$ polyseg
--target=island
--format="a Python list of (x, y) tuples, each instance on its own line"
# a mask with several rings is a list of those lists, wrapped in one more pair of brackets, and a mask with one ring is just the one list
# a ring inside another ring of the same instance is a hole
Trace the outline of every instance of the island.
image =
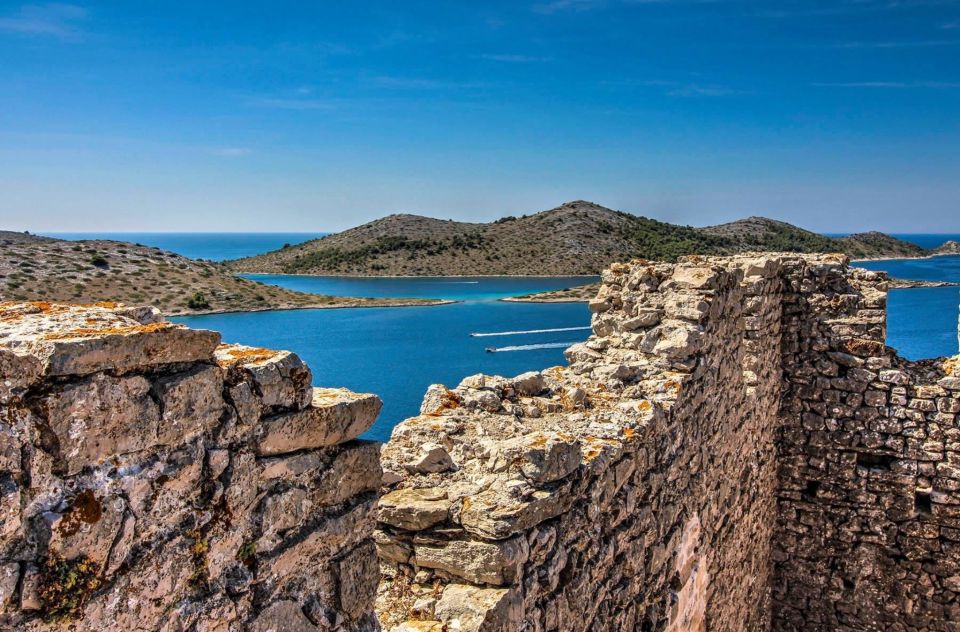
[(202, 314), (283, 309), (443, 305), (451, 301), (409, 298), (368, 298), (319, 295), (295, 291), (242, 278), (219, 263), (192, 259), (153, 247), (111, 240), (70, 241), (15, 232), (0, 231), (0, 301), (43, 301), (88, 304), (102, 303), (149, 304), (157, 307), (166, 315)]

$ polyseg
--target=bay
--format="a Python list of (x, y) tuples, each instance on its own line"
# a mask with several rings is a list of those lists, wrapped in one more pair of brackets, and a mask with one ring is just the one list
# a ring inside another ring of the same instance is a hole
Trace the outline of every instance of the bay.
[(427, 387), (434, 382), (454, 387), (466, 376), (478, 373), (512, 376), (565, 363), (563, 349), (588, 337), (590, 314), (584, 303), (548, 304), (502, 302), (499, 298), (578, 285), (597, 279), (580, 277), (375, 278), (260, 276), (256, 279), (300, 290), (360, 296), (413, 296), (443, 298), (461, 301), (450, 305), (427, 307), (271, 311), (171, 318), (190, 326), (220, 331), (225, 341), (295, 351), (312, 367), (314, 385), (337, 386), (378, 394), (385, 402), (380, 418), (365, 438), (386, 441), (394, 425), (406, 417), (416, 415)]

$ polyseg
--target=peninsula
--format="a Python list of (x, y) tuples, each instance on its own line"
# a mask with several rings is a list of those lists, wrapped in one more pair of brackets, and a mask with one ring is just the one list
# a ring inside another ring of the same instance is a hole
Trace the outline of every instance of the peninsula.
[(107, 301), (128, 304), (152, 304), (168, 315), (176, 315), (278, 309), (396, 306), (440, 304), (447, 301), (399, 298), (362, 298), (319, 295), (294, 291), (241, 278), (218, 263), (191, 259), (157, 248), (117, 241), (101, 240), (70, 241), (0, 230), (0, 301), (49, 301), (87, 304)]
[(606, 208), (591, 202), (573, 201), (547, 211), (520, 217), (507, 216), (490, 223), (468, 223), (404, 214), (391, 215), (346, 231), (261, 255), (229, 261), (225, 265), (236, 272), (373, 276), (514, 275), (596, 275), (612, 261), (640, 258), (670, 262), (687, 254), (720, 255), (750, 251), (841, 252), (855, 258), (924, 256), (929, 253), (919, 246), (874, 231), (836, 239), (815, 233), (780, 221), (757, 217), (706, 228), (681, 226)]

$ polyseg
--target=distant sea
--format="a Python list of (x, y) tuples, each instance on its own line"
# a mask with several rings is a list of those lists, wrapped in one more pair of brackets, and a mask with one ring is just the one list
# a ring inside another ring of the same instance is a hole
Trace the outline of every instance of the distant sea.
[[(596, 280), (582, 277), (368, 278), (248, 275), (256, 280), (297, 290), (335, 295), (429, 297), (455, 299), (460, 303), (436, 307), (299, 310), (183, 317), (172, 319), (192, 326), (219, 330), (227, 341), (296, 351), (312, 366), (316, 385), (341, 386), (378, 394), (385, 400), (381, 418), (366, 437), (384, 441), (398, 420), (417, 414), (424, 391), (431, 382), (453, 386), (468, 374), (479, 372), (510, 375), (564, 363), (563, 348), (588, 337), (590, 316), (585, 304), (532, 304), (504, 303), (498, 298), (572, 286)], [(919, 359), (957, 353), (958, 288), (891, 290), (888, 302), (888, 343), (909, 359)], [(115, 239), (163, 248), (194, 258), (217, 260), (253, 255), (319, 237), (324, 233), (99, 233), (95, 234), (53, 233), (48, 235), (68, 239)], [(948, 256), (925, 259), (856, 262), (860, 266), (908, 279), (960, 281), (960, 257)], [(960, 235), (895, 235), (930, 249)]]
[(71, 240), (102, 239), (122, 241), (160, 248), (191, 258), (218, 261), (256, 255), (282, 248), (286, 244), (293, 245), (324, 236), (330, 233), (40, 233), (45, 236)]

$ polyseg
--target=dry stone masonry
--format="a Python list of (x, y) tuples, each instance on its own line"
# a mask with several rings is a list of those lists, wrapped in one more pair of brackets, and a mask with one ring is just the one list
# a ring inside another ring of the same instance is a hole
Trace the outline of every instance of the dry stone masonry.
[(385, 482), (376, 536), (384, 575), (377, 598), (380, 621), (393, 632), (607, 630), (726, 631), (960, 631), (960, 449), (958, 360), (906, 363), (884, 345), (886, 276), (849, 267), (842, 256), (757, 255), (728, 258), (689, 258), (675, 265), (638, 262), (610, 267), (593, 302), (593, 336), (566, 351), (570, 365), (511, 378), (472, 375), (455, 388), (430, 387), (419, 416), (398, 425), (382, 454)]
[(508, 378), (474, 374), (453, 388), (432, 385), (417, 416), (400, 423), (385, 446), (357, 440), (380, 412), (376, 396), (312, 387), (309, 369), (292, 353), (220, 344), (219, 335), (165, 323), (151, 308), (0, 303), (0, 628), (32, 630), (385, 630), (389, 632), (716, 631), (957, 632), (960, 617), (960, 358), (909, 363), (885, 346), (886, 276), (850, 267), (840, 255), (755, 254), (726, 258), (689, 257), (674, 265), (640, 261), (611, 265), (593, 302), (592, 336), (567, 350), (568, 365)]
[(125, 309), (113, 305), (69, 306), (40, 303), (0, 303), (0, 630), (220, 630), (282, 631), (378, 629), (372, 608), (378, 571), (372, 535), (380, 476), (379, 445), (353, 439), (373, 424), (381, 405), (376, 396), (311, 387), (311, 371), (292, 353), (221, 344), (219, 334), (165, 323), (153, 309)]

